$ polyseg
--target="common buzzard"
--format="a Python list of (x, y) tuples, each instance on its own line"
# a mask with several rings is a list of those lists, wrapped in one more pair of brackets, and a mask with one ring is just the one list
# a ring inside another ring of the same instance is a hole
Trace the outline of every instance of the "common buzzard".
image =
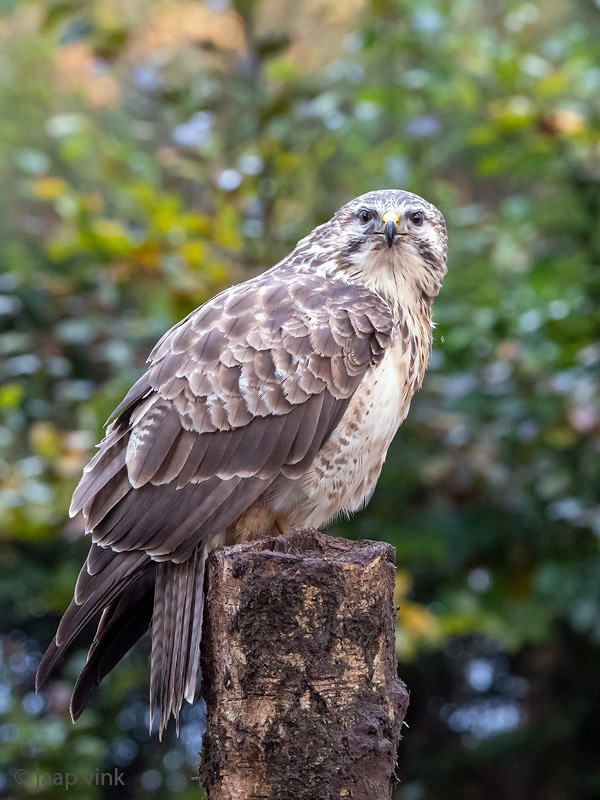
[(161, 736), (171, 714), (177, 720), (183, 700), (195, 701), (199, 668), (203, 602), (203, 579), (206, 556), (214, 546), (265, 537), (298, 526), (319, 527), (338, 514), (358, 511), (371, 496), (394, 434), (408, 413), (411, 398), (422, 384), (432, 340), (431, 306), (446, 273), (447, 244), (444, 217), (432, 204), (404, 190), (374, 191), (353, 200), (297, 244), (286, 258), (259, 276), (223, 291), (168, 331), (151, 352), (148, 369), (118, 406), (97, 454), (86, 467), (72, 500), (71, 515), (82, 510), (93, 543), (74, 590), (74, 596), (39, 667), (37, 685), (39, 689), (75, 637), (97, 614), (102, 613), (88, 659), (74, 689), (71, 705), (73, 719), (79, 718), (93, 690), (149, 627), (153, 628), (150, 693), (151, 719), (159, 708)]

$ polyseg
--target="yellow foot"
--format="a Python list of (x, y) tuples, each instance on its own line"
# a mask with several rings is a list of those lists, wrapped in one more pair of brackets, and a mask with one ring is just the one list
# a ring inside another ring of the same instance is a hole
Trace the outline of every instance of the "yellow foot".
[(275, 520), (275, 525), (279, 531), (280, 534), (285, 534), (290, 530), (290, 526), (287, 521), (286, 518), (282, 516), (278, 516)]

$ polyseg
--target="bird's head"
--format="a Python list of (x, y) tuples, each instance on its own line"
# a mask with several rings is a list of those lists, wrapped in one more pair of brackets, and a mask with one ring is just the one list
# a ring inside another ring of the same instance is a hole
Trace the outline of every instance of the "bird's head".
[(323, 258), (326, 252), (327, 271), (350, 281), (364, 284), (375, 290), (393, 305), (400, 304), (404, 305), (431, 299), (439, 293), (446, 271), (447, 249), (447, 237), (444, 217), (437, 208), (419, 196), (403, 190), (382, 190), (368, 193), (358, 197), (341, 208), (329, 222), (314, 231)]

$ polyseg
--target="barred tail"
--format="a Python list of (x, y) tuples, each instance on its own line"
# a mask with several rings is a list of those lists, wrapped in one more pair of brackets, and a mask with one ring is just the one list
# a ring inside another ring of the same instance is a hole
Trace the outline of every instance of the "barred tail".
[(200, 646), (204, 601), (203, 590), (205, 565), (209, 549), (205, 544), (199, 546), (190, 559), (181, 563), (166, 561), (157, 563), (152, 621), (152, 648), (150, 682), (150, 727), (153, 721), (155, 710), (159, 710), (159, 737), (161, 738), (171, 715), (175, 718), (177, 729), (179, 733), (179, 714), (184, 699), (190, 703), (194, 703), (200, 666)]

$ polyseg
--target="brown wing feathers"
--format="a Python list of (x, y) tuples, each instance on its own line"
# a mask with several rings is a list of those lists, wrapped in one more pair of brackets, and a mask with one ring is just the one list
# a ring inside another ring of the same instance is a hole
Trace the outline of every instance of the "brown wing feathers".
[(55, 664), (60, 660), (66, 649), (98, 612), (110, 604), (152, 564), (145, 552), (114, 553), (112, 550), (109, 557), (98, 559), (98, 563), (89, 572), (88, 563), (98, 547), (93, 544), (88, 558), (81, 571), (75, 590), (75, 596), (62, 618), (54, 640), (42, 658), (36, 678), (36, 685), (38, 689), (43, 685)]
[(95, 689), (134, 644), (149, 628), (152, 620), (154, 591), (154, 565), (146, 575), (135, 581), (115, 600), (104, 609), (94, 640), (89, 650), (87, 662), (76, 683), (71, 700), (71, 715), (74, 720), (78, 719)]
[(149, 369), (127, 394), (73, 496), (72, 514), (82, 509), (94, 543), (79, 579), (74, 598), (40, 667), (37, 684), (42, 685), (50, 670), (82, 628), (104, 608), (90, 655), (73, 694), (73, 715), (77, 718), (95, 687), (152, 622), (151, 703), (161, 710), (161, 734), (171, 713), (177, 718), (183, 697), (193, 700), (198, 672), (202, 611), (202, 581), (207, 551), (281, 473), (289, 477), (301, 475), (336, 426), (368, 368), (380, 359), (393, 331), (387, 305), (365, 288), (279, 268), (219, 295), (168, 332), (152, 351)]

